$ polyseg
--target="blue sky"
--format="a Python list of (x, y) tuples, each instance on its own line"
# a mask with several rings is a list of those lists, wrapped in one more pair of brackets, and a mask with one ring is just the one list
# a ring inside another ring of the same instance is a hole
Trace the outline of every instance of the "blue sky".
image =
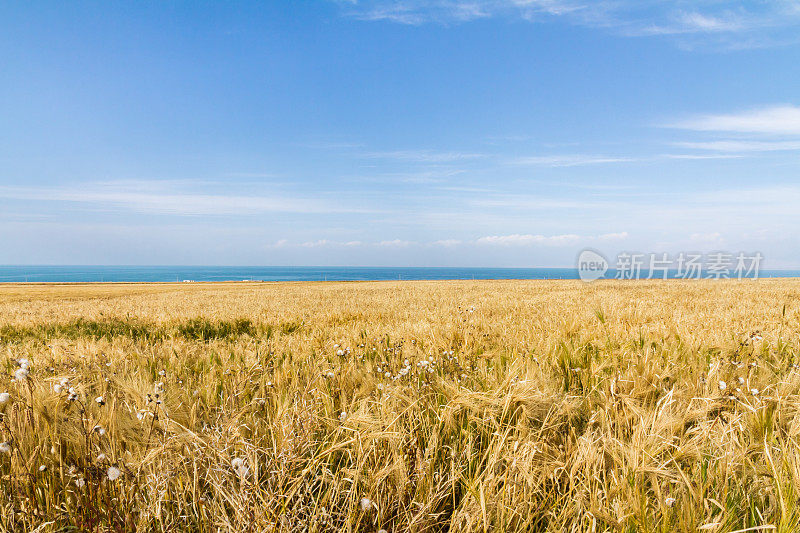
[(459, 0), (269, 2), (6, 2), (0, 11), (0, 263), (474, 266), (570, 266), (582, 246), (606, 252), (762, 251), (766, 268), (800, 267), (800, 4), (796, 2), (498, 0), (468, 2)]

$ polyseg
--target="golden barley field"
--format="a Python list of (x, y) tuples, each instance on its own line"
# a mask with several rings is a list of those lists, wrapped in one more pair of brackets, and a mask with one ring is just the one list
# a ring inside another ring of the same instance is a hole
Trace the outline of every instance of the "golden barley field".
[(693, 531), (796, 531), (800, 529), (800, 280), (603, 282), (553, 281), (27, 285), (0, 285), (0, 413), (0, 527), (3, 531), (314, 532)]

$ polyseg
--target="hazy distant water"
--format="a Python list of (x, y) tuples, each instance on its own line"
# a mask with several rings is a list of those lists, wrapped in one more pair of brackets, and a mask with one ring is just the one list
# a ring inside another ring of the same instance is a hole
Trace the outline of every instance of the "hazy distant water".
[[(225, 266), (220, 267), (198, 266), (0, 266), (0, 282), (171, 282), (187, 280), (202, 281), (239, 281), (244, 280), (283, 281), (350, 280), (354, 281), (377, 280), (517, 279), (579, 279), (575, 268), (493, 268), (423, 267), (248, 267)], [(800, 270), (770, 270), (760, 272), (760, 277), (800, 277)], [(613, 270), (607, 275), (613, 277)]]

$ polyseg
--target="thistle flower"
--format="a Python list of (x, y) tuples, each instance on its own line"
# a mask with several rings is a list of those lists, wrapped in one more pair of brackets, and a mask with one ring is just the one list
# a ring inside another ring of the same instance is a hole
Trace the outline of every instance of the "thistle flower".
[(96, 458), (97, 462), (102, 462), (106, 460), (107, 458), (107, 457), (104, 453), (100, 453)]
[(11, 447), (9, 442), (1, 442), (0, 445), (0, 453), (10, 453), (11, 451)]
[(347, 417), (347, 413), (344, 411), (342, 411), (339, 416), (340, 421), (344, 421)]
[(19, 367), (15, 372), (15, 379), (18, 381), (23, 381), (27, 379), (29, 374), (29, 372), (27, 368)]
[(672, 508), (674, 505), (676, 501), (676, 499), (671, 497), (669, 497), (665, 499), (665, 503), (667, 507)]
[(724, 391), (727, 387), (727, 385), (725, 381), (720, 381), (719, 384), (719, 389), (720, 391)]
[(10, 401), (10, 394), (6, 392), (2, 392), (4, 393), (0, 393), (0, 405), (4, 405)]
[(109, 480), (113, 482), (114, 481), (118, 479), (122, 474), (122, 472), (118, 467), (114, 466), (110, 466), (107, 471), (107, 476)]
[(82, 478), (77, 478), (76, 480), (75, 478), (75, 483), (76, 487), (81, 488), (84, 486), (85, 486), (85, 480)]

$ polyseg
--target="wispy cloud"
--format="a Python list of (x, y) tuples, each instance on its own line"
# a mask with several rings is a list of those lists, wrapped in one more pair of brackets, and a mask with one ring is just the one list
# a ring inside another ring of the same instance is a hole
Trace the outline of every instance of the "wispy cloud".
[(710, 114), (691, 117), (683, 120), (668, 124), (668, 127), (688, 130), (712, 132), (739, 133), (781, 135), (800, 135), (800, 107), (791, 105), (775, 105), (728, 114)]
[(709, 233), (694, 233), (689, 236), (689, 241), (694, 243), (703, 244), (713, 244), (722, 242), (722, 235), (718, 232), (713, 232)]
[(457, 24), (490, 17), (519, 18), (536, 23), (559, 19), (571, 24), (602, 29), (620, 35), (633, 37), (654, 36), (666, 36), (681, 39), (682, 47), (692, 47), (703, 41), (729, 48), (747, 48), (777, 45), (798, 41), (796, 29), (800, 23), (800, 11), (794, 2), (785, 1), (765, 2), (742, 1), (689, 3), (681, 0), (658, 2), (646, 2), (639, 0), (596, 1), (576, 0), (485, 0), (481, 1), (455, 0), (365, 0), (357, 2), (339, 2), (347, 15), (362, 20), (391, 22), (410, 25), (435, 24)]
[(365, 152), (361, 154), (363, 158), (396, 160), (409, 162), (430, 163), (450, 163), (460, 161), (477, 159), (485, 157), (486, 154), (466, 152), (445, 152), (430, 150), (397, 150), (393, 151), (383, 151)]
[(740, 32), (748, 29), (752, 21), (748, 21), (745, 17), (727, 12), (722, 15), (714, 15), (695, 12), (679, 12), (668, 16), (666, 21), (639, 25), (633, 24), (624, 32), (631, 36), (684, 35), (688, 34), (731, 33)]
[[(663, 154), (660, 156), (667, 159), (684, 160), (706, 160), (725, 159), (740, 158), (745, 157), (741, 154)], [(677, 143), (680, 145), (689, 148), (699, 148), (693, 143)]]
[(399, 239), (395, 239), (393, 240), (386, 240), (378, 242), (377, 245), (383, 247), (399, 247), (404, 248), (416, 244), (412, 241), (403, 240)]
[[(737, 153), (752, 152), (793, 151), (800, 150), (800, 141), (757, 141), (722, 140), (718, 141), (692, 142), (685, 142), (675, 143), (680, 147), (702, 150)], [(683, 158), (692, 158), (696, 159), (713, 157), (715, 158), (724, 156), (683, 156)], [(731, 157), (733, 156), (727, 155), (723, 157)]]
[(526, 234), (512, 234), (510, 235), (497, 235), (481, 237), (476, 240), (476, 244), (481, 245), (520, 246), (525, 246), (539, 244), (558, 246), (564, 246), (573, 245), (581, 239), (579, 235), (567, 234), (550, 236)]
[(575, 154), (564, 154), (562, 155), (535, 156), (529, 157), (522, 157), (512, 160), (512, 164), (523, 165), (557, 167), (569, 167), (603, 164), (635, 162), (637, 158), (627, 157), (597, 155)]
[(718, 138), (674, 143), (674, 145), (693, 150), (718, 153), (683, 156), (696, 158), (715, 157), (736, 157), (763, 152), (800, 151), (800, 107), (788, 104), (778, 105), (766, 106), (725, 114), (703, 114), (664, 124), (668, 128), (678, 129)]
[(433, 246), (452, 247), (462, 244), (462, 241), (457, 239), (446, 239), (442, 240), (439, 240), (432, 243)]
[(58, 202), (88, 205), (92, 210), (115, 210), (120, 208), (140, 212), (182, 216), (217, 215), (252, 215), (264, 213), (303, 213), (314, 214), (337, 213), (364, 213), (371, 212), (360, 207), (348, 206), (339, 199), (333, 202), (323, 198), (304, 196), (291, 196), (284, 193), (266, 194), (237, 194), (218, 192), (194, 192), (155, 182), (143, 181), (122, 181), (116, 182), (81, 183), (68, 186), (21, 187), (0, 186), (0, 198), (41, 202)]
[(563, 234), (547, 236), (539, 234), (521, 234), (499, 235), (481, 237), (473, 242), (478, 245), (513, 246), (530, 246), (534, 245), (555, 246), (574, 246), (581, 242), (586, 243), (590, 243), (596, 241), (605, 242), (605, 243), (625, 240), (629, 238), (628, 232), (622, 232), (601, 234), (596, 236), (591, 236), (572, 234)]
[(629, 236), (628, 232), (619, 232), (615, 233), (609, 233), (600, 235), (596, 238), (601, 241), (615, 241), (624, 240), (628, 238)]
[(492, 16), (494, 7), (491, 2), (449, 1), (436, 2), (396, 1), (371, 2), (366, 6), (362, 3), (352, 2), (349, 12), (354, 18), (370, 21), (387, 21), (410, 25), (418, 25), (434, 21), (442, 23), (453, 22), (464, 22)]
[[(359, 241), (341, 241), (325, 239), (321, 239), (299, 243), (293, 245), (303, 248), (336, 248), (361, 246), (385, 248), (407, 248), (413, 246), (427, 246), (449, 248), (464, 246), (529, 246), (533, 245), (554, 246), (570, 246), (580, 242), (590, 242), (594, 241), (609, 242), (625, 240), (630, 236), (626, 232), (604, 234), (597, 236), (583, 236), (575, 234), (564, 234), (551, 236), (527, 234), (493, 235), (469, 240), (453, 239), (445, 239), (424, 243), (399, 239), (366, 243)], [(282, 239), (268, 247), (275, 248), (293, 246), (287, 239)]]

